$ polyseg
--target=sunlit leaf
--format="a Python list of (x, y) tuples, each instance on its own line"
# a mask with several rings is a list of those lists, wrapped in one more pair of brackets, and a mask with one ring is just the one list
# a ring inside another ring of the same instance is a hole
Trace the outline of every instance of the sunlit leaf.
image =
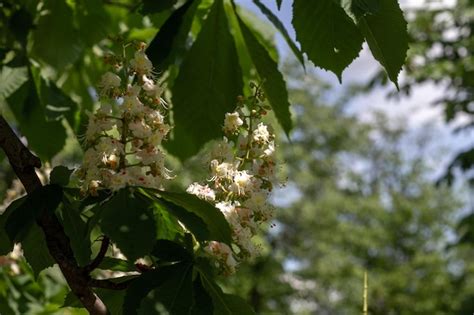
[(362, 48), (363, 38), (359, 30), (353, 21), (346, 13), (342, 7), (334, 0), (320, 0), (316, 1), (298, 0), (294, 0), (293, 7), (293, 16), (292, 23), (295, 29), (297, 40), (300, 42), (302, 50), (307, 54), (309, 59), (317, 66), (335, 73), (341, 81), (343, 71), (358, 55)]
[(225, 113), (234, 109), (237, 96), (242, 93), (242, 76), (235, 46), (224, 10), (222, 0), (216, 0), (196, 40), (182, 63), (172, 91), (173, 114), (175, 126), (172, 139), (167, 147), (171, 153), (182, 159), (186, 159), (197, 152), (205, 142), (217, 137), (221, 134), (222, 123)]

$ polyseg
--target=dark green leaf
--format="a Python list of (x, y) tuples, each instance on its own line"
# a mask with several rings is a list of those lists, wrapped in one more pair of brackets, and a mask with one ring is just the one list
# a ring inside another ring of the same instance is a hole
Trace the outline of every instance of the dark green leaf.
[(41, 230), (39, 226), (35, 224), (36, 225), (31, 225), (21, 242), (24, 256), (26, 260), (31, 267), (33, 271), (35, 278), (37, 278), (40, 272), (46, 268), (52, 266), (56, 263), (49, 253), (49, 250), (46, 243), (43, 231)]
[(177, 0), (142, 0), (143, 6), (142, 4), (141, 13), (144, 14), (149, 14), (158, 13), (169, 9), (173, 7), (174, 4), (176, 4)]
[(209, 230), (210, 234), (208, 239), (219, 241), (230, 244), (231, 240), (231, 230), (227, 221), (221, 211), (207, 202), (202, 200), (192, 194), (163, 191), (159, 191), (160, 196), (164, 199), (195, 214), (203, 220)]
[[(372, 5), (361, 6), (360, 3), (364, 1), (353, 1), (353, 12), (356, 16), (358, 26), (365, 38), (373, 55), (385, 69), (391, 81), (398, 87), (398, 75), (405, 61), (408, 48), (408, 44), (407, 23), (404, 18), (403, 14), (396, 0), (382, 0), (377, 3), (379, 7), (377, 9)], [(366, 11), (363, 15), (360, 12), (364, 7)]]
[(291, 38), (282, 22), (278, 18), (272, 11), (268, 8), (259, 0), (253, 0), (253, 1), (261, 11), (273, 24), (280, 32), (290, 48), (302, 65), (305, 68), (304, 62), (304, 58), (302, 53)]
[(35, 220), (42, 211), (54, 212), (62, 200), (63, 193), (61, 187), (53, 184), (40, 187), (31, 193), (27, 195), (26, 199), (13, 211), (10, 214), (6, 220), (5, 225), (5, 229), (11, 241), (21, 241), (31, 228), (36, 225)]
[(183, 49), (191, 26), (191, 22), (197, 5), (190, 9), (191, 5), (194, 3), (198, 3), (200, 2), (191, 0), (183, 4), (179, 9), (175, 10), (161, 27), (147, 49), (147, 54), (154, 65), (159, 71), (165, 71), (171, 63), (171, 59), (176, 59), (179, 50)]
[(268, 98), (278, 120), (288, 135), (292, 127), (291, 116), (289, 109), (288, 95), (285, 82), (281, 73), (279, 72), (277, 64), (269, 55), (265, 48), (261, 45), (251, 30), (247, 27), (243, 21), (239, 17), (239, 24), (250, 55), (257, 71), (263, 82), (263, 88)]
[(379, 12), (380, 8), (380, 1), (378, 0), (352, 0), (350, 9), (353, 14), (357, 17), (364, 15), (371, 14), (376, 14)]
[(203, 286), (200, 276), (197, 276), (193, 283), (194, 303), (190, 313), (190, 315), (206, 315), (213, 314), (214, 312), (213, 304), (212, 299), (206, 291)]
[(35, 29), (32, 33), (31, 39), (33, 44), (31, 50), (32, 55), (38, 58), (59, 70), (61, 70), (69, 64), (74, 63), (80, 55), (82, 50), (82, 43), (74, 26), (74, 21), (72, 11), (65, 1), (59, 0), (49, 0), (44, 1), (43, 14), (40, 15)]
[(192, 253), (188, 252), (184, 247), (174, 242), (167, 240), (158, 240), (155, 245), (152, 253), (154, 256), (163, 261), (169, 262), (186, 261), (192, 261)]
[(101, 205), (100, 226), (102, 230), (121, 250), (130, 260), (135, 260), (147, 254), (152, 250), (156, 237), (156, 232), (155, 223), (152, 211), (150, 209), (150, 202), (142, 198), (138, 198), (127, 188), (119, 191), (108, 201)]
[(73, 169), (68, 169), (67, 167), (63, 166), (57, 166), (51, 171), (50, 176), (50, 183), (52, 184), (56, 184), (61, 186), (65, 186), (68, 185), (70, 176), (74, 171)]
[(5, 66), (1, 69), (0, 76), (0, 99), (5, 99), (8, 97), (25, 83), (28, 79), (28, 72), (27, 67), (19, 67), (13, 68)]
[[(19, 129), (22, 135), (26, 137), (28, 141), (28, 146), (42, 159), (49, 160), (64, 147), (66, 136), (66, 132), (60, 121), (46, 121), (44, 108), (43, 108), (39, 98), (38, 93), (32, 79), (30, 79), (11, 95), (7, 100), (10, 108), (19, 124)], [(43, 140), (48, 139), (48, 141)]]
[(132, 315), (137, 314), (140, 306), (140, 314), (153, 314), (155, 310), (154, 307), (157, 303), (161, 303), (166, 310), (171, 314), (187, 314), (192, 304), (192, 266), (190, 262), (185, 262), (162, 267), (144, 273), (138, 278), (132, 282), (126, 292), (123, 307), (123, 313)]
[(208, 271), (209, 267), (201, 261), (200, 265), (197, 267), (200, 275), (203, 286), (211, 297), (213, 302), (214, 310), (214, 315), (254, 315), (256, 314), (248, 304), (241, 298), (237, 296), (224, 293), (214, 280), (210, 272)]
[(224, 10), (222, 0), (216, 0), (196, 40), (184, 60), (172, 91), (175, 128), (173, 137), (168, 146), (170, 152), (181, 159), (185, 159), (198, 152), (202, 145), (220, 134), (225, 113), (234, 110), (237, 95), (242, 94), (242, 78), (237, 53)]
[(120, 271), (124, 272), (131, 271), (136, 271), (136, 269), (135, 265), (132, 261), (128, 260), (124, 260), (116, 258), (108, 257), (104, 257), (98, 268), (99, 269), (105, 270)]
[(362, 47), (363, 39), (357, 27), (341, 6), (335, 0), (321, 0), (315, 1), (299, 0), (295, 0), (293, 4), (293, 16), (292, 23), (295, 28), (297, 40), (300, 42), (302, 50), (307, 54), (309, 59), (317, 66), (335, 73), (341, 82), (342, 72), (358, 55)]
[(282, 0), (276, 0), (278, 10), (282, 9), (281, 8)]
[(75, 258), (80, 266), (84, 266), (90, 262), (91, 254), (91, 245), (90, 236), (87, 224), (81, 217), (79, 211), (67, 198), (63, 198), (63, 206), (59, 212), (62, 225), (67, 236), (69, 237), (71, 246), (73, 250)]
[(13, 212), (25, 202), (27, 196), (24, 196), (15, 200), (10, 204), (0, 216), (0, 256), (6, 255), (13, 250), (14, 242), (11, 241), (6, 231), (5, 226), (7, 220), (10, 214)]
[(111, 22), (110, 16), (105, 9), (104, 5), (100, 1), (92, 0), (75, 1), (76, 6), (75, 13), (77, 17), (78, 27), (79, 25), (80, 38), (90, 47), (102, 39), (110, 35), (112, 31), (110, 26)]

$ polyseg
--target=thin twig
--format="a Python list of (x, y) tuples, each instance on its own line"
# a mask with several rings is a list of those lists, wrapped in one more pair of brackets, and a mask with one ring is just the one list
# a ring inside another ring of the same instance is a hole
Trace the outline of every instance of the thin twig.
[(98, 267), (103, 260), (110, 244), (110, 240), (108, 237), (104, 236), (102, 240), (101, 246), (99, 251), (97, 255), (93, 261), (88, 265), (84, 267), (84, 271), (88, 274), (92, 271)]
[(122, 290), (126, 289), (133, 280), (133, 279), (118, 283), (114, 282), (109, 279), (100, 279), (102, 280), (94, 279), (90, 279), (89, 283), (92, 287), (108, 289), (113, 290)]

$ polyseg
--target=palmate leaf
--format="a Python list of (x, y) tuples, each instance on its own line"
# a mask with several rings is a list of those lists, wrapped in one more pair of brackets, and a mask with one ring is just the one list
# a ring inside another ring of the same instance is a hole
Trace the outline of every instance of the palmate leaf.
[(74, 22), (72, 9), (65, 1), (59, 0), (46, 0), (43, 9), (44, 14), (41, 15), (31, 36), (32, 44), (31, 52), (33, 56), (37, 57), (58, 70), (61, 70), (78, 59), (83, 49), (83, 45), (74, 26)]
[(200, 260), (196, 266), (203, 286), (208, 294), (212, 299), (214, 315), (257, 315), (248, 304), (240, 297), (233, 295), (224, 293), (215, 281), (213, 276), (212, 276), (208, 262), (204, 260)]
[(143, 198), (137, 197), (128, 187), (120, 190), (106, 202), (100, 206), (100, 220), (99, 224), (103, 232), (117, 245), (127, 258), (133, 261), (151, 252), (156, 239), (156, 228), (153, 214), (150, 208), (152, 204)]
[(281, 73), (279, 72), (277, 64), (270, 56), (266, 50), (249, 28), (245, 24), (238, 16), (239, 24), (243, 37), (252, 60), (259, 75), (263, 81), (263, 87), (265, 94), (269, 100), (271, 105), (280, 124), (288, 135), (292, 127), (291, 116), (289, 109), (288, 95), (285, 82)]
[(300, 42), (302, 51), (306, 52), (310, 60), (317, 66), (335, 73), (341, 82), (343, 71), (358, 55), (362, 48), (363, 38), (359, 30), (353, 21), (346, 13), (342, 7), (334, 0), (321, 0), (315, 1), (299, 0), (295, 0), (293, 4), (293, 16), (292, 23), (295, 29), (297, 40)]
[(302, 53), (291, 38), (286, 28), (283, 24), (273, 12), (268, 8), (259, 0), (252, 0), (255, 4), (261, 11), (272, 23), (278, 30), (282, 35), (285, 40), (292, 51), (304, 68), (305, 67), (303, 54)]
[(67, 197), (64, 197), (62, 206), (59, 210), (59, 217), (64, 228), (64, 231), (69, 238), (74, 255), (79, 265), (83, 266), (89, 263), (92, 255), (91, 248), (91, 244), (89, 230), (87, 225), (81, 217), (79, 209), (68, 200)]
[(10, 214), (14, 212), (18, 208), (25, 202), (27, 195), (13, 201), (5, 210), (0, 216), (0, 256), (6, 255), (13, 250), (14, 242), (10, 238), (6, 230), (5, 225)]
[(147, 49), (147, 54), (155, 67), (160, 71), (164, 71), (178, 58), (186, 43), (191, 26), (195, 11), (200, 1), (189, 0), (171, 14), (170, 16), (160, 28)]
[(391, 81), (395, 84), (398, 90), (398, 75), (405, 61), (408, 48), (408, 42), (407, 23), (400, 8), (397, 0), (381, 0), (374, 4), (365, 0), (353, 0), (351, 6), (351, 12), (355, 15), (358, 26), (365, 38), (374, 57), (385, 69)]
[(34, 276), (36, 279), (40, 272), (45, 269), (54, 265), (55, 261), (54, 260), (49, 253), (49, 250), (46, 243), (44, 233), (38, 225), (34, 224), (28, 229), (27, 233), (23, 238), (21, 242), (24, 257), (33, 270)]
[[(12, 94), (8, 97), (7, 102), (15, 117), (19, 125), (20, 133), (28, 139), (28, 147), (34, 151), (42, 160), (49, 160), (64, 147), (66, 136), (66, 131), (60, 121), (47, 121), (45, 118), (45, 113), (35, 85), (32, 78), (30, 79)], [(48, 139), (48, 141), (43, 140)]]
[(33, 191), (32, 193), (28, 194), (23, 202), (17, 206), (15, 203), (15, 208), (8, 216), (5, 223), (5, 229), (11, 241), (22, 241), (25, 236), (32, 227), (36, 225), (36, 220), (43, 210), (51, 213), (55, 211), (58, 206), (61, 202), (63, 194), (61, 187), (53, 184), (40, 187)]
[(8, 97), (20, 87), (28, 80), (28, 71), (27, 67), (17, 67), (13, 68), (5, 66), (1, 69), (0, 76), (0, 99), (5, 99)]
[(187, 193), (182, 193), (163, 191), (159, 191), (158, 194), (165, 200), (195, 215), (204, 222), (209, 232), (209, 236), (204, 239), (207, 240), (215, 240), (230, 244), (231, 240), (231, 230), (229, 224), (220, 210), (207, 202), (202, 200), (195, 196)]
[(172, 99), (175, 128), (173, 136), (167, 147), (171, 153), (183, 160), (198, 152), (203, 144), (221, 134), (222, 124), (225, 113), (234, 109), (237, 96), (242, 93), (242, 76), (235, 46), (224, 10), (222, 0), (216, 0), (213, 5), (196, 40), (187, 54), (181, 66), (172, 91)]
[(123, 307), (123, 313), (128, 315), (141, 314), (152, 314), (156, 313), (155, 305), (159, 303), (171, 314), (187, 314), (192, 306), (192, 264), (189, 260), (175, 264), (161, 267), (144, 273), (132, 282), (128, 288), (125, 295)]
[(154, 0), (143, 0), (142, 3), (141, 13), (144, 14), (149, 14), (158, 13), (169, 9), (173, 7), (174, 4), (176, 4), (177, 0), (162, 0), (158, 1)]

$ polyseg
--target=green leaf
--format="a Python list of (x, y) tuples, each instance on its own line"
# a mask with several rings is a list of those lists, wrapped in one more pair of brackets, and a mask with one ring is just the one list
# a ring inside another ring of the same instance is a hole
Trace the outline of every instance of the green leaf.
[(159, 71), (163, 71), (167, 70), (168, 66), (176, 60), (180, 53), (184, 48), (191, 26), (193, 17), (199, 1), (190, 0), (174, 11), (161, 27), (151, 42), (146, 52), (153, 64)]
[(156, 223), (157, 233), (157, 239), (162, 239), (175, 240), (185, 233), (184, 232), (178, 221), (175, 216), (174, 216), (161, 204), (155, 203), (153, 209), (155, 219)]
[(194, 302), (191, 310), (190, 315), (208, 315), (214, 313), (213, 302), (211, 297), (204, 288), (200, 277), (199, 276), (194, 280), (193, 284)]
[[(405, 61), (408, 48), (408, 43), (409, 39), (407, 31), (407, 23), (404, 18), (403, 13), (399, 6), (398, 1), (394, 0), (383, 0), (378, 2), (378, 8), (373, 5), (368, 5), (362, 6), (365, 2), (360, 0), (358, 1), (353, 1), (351, 6), (352, 12), (356, 15), (357, 25), (364, 36), (374, 57), (385, 69), (391, 81), (395, 84), (398, 90), (398, 75)], [(363, 10), (366, 10), (363, 14)]]
[(83, 0), (79, 1), (75, 1), (76, 7), (74, 11), (78, 25), (78, 29), (80, 33), (80, 37), (88, 46), (92, 46), (110, 34), (112, 34), (111, 23), (111, 18), (105, 9), (104, 5), (100, 1), (92, 0)]
[(282, 0), (276, 0), (278, 10), (282, 9), (281, 8)]
[(77, 31), (74, 27), (74, 22), (72, 10), (63, 0), (46, 0), (41, 14), (31, 37), (32, 41), (32, 45), (31, 52), (33, 56), (37, 57), (55, 68), (61, 70), (68, 65), (74, 63), (79, 57), (82, 51), (82, 42), (79, 37)]
[(234, 109), (237, 96), (242, 93), (242, 76), (236, 50), (223, 6), (222, 0), (216, 0), (197, 38), (183, 62), (172, 90), (173, 98), (174, 121), (175, 125), (173, 137), (168, 146), (169, 151), (183, 160), (198, 152), (204, 143), (216, 137), (222, 133), (222, 126), (225, 113)]
[(153, 255), (162, 261), (168, 262), (187, 261), (192, 260), (192, 253), (188, 252), (184, 247), (174, 242), (167, 240), (158, 240), (156, 243), (152, 252)]
[(209, 230), (210, 234), (208, 239), (219, 241), (230, 244), (231, 240), (231, 230), (227, 221), (221, 211), (207, 202), (202, 200), (195, 196), (187, 193), (182, 193), (163, 191), (159, 191), (159, 195), (165, 200), (185, 209), (188, 211), (193, 213), (203, 220)]
[(350, 7), (350, 11), (357, 17), (368, 14), (377, 14), (380, 9), (380, 0), (351, 0)]
[(6, 255), (13, 250), (14, 242), (10, 240), (10, 238), (7, 233), (5, 227), (6, 222), (11, 213), (15, 211), (25, 202), (27, 196), (26, 195), (22, 197), (11, 202), (10, 204), (0, 216), (0, 256)]
[(248, 304), (241, 298), (235, 295), (225, 294), (222, 290), (217, 284), (208, 270), (210, 266), (204, 266), (201, 264), (197, 266), (199, 273), (203, 286), (212, 299), (214, 308), (214, 315), (254, 315), (256, 314)]
[(127, 187), (117, 192), (112, 198), (101, 205), (100, 222), (99, 224), (102, 230), (121, 250), (128, 259), (135, 260), (149, 253), (152, 249), (156, 239), (155, 224), (153, 214), (150, 209), (150, 202), (142, 198), (137, 198)]
[(177, 0), (143, 0), (142, 3), (141, 13), (144, 14), (149, 14), (158, 13), (169, 9), (173, 7), (174, 4), (176, 4)]
[(281, 34), (294, 54), (300, 62), (304, 68), (305, 67), (304, 62), (304, 58), (302, 53), (291, 38), (286, 28), (283, 24), (273, 12), (268, 8), (259, 0), (253, 0), (254, 3), (260, 10), (272, 23), (278, 30)]
[(31, 228), (36, 225), (35, 220), (42, 211), (53, 213), (61, 202), (63, 194), (61, 186), (54, 185), (48, 185), (38, 188), (31, 193), (27, 195), (26, 199), (13, 211), (10, 214), (6, 220), (5, 225), (5, 229), (11, 241), (21, 241)]
[(79, 211), (67, 198), (63, 198), (63, 207), (60, 207), (59, 216), (65, 232), (68, 237), (76, 259), (79, 265), (83, 266), (89, 263), (92, 255), (90, 237), (88, 227), (86, 223), (81, 217)]
[(240, 27), (250, 55), (257, 71), (263, 82), (263, 87), (265, 94), (268, 98), (278, 120), (281, 125), (288, 135), (292, 127), (291, 116), (289, 109), (288, 95), (285, 82), (281, 73), (279, 72), (277, 64), (269, 55), (265, 48), (260, 44), (258, 40), (252, 32), (238, 16), (238, 18)]
[(52, 184), (56, 184), (62, 186), (67, 186), (69, 182), (70, 176), (74, 171), (74, 169), (70, 169), (64, 166), (59, 165), (61, 166), (57, 166), (51, 171), (50, 176), (50, 183)]
[[(28, 141), (28, 147), (34, 151), (42, 160), (49, 160), (64, 147), (66, 136), (66, 132), (60, 121), (46, 121), (44, 109), (39, 98), (38, 93), (32, 79), (30, 79), (7, 99), (8, 104), (19, 124), (19, 129), (22, 135), (26, 137)], [(48, 141), (43, 140), (48, 139)]]
[(180, 206), (162, 199), (155, 199), (155, 206), (160, 208), (162, 212), (166, 211), (173, 217), (177, 220), (172, 220), (178, 223), (177, 221), (178, 220), (190, 231), (191, 231), (198, 241), (202, 242), (211, 239), (210, 234), (208, 227), (204, 221), (199, 216), (192, 212)]
[[(122, 315), (122, 306), (125, 294), (125, 291), (110, 290), (98, 288), (93, 290), (97, 294), (107, 307), (108, 310), (111, 315)], [(64, 299), (63, 307), (68, 307), (83, 308), (84, 306), (74, 294), (70, 291), (66, 296), (65, 301)]]
[(5, 99), (8, 97), (25, 83), (28, 79), (28, 72), (27, 67), (17, 67), (13, 68), (11, 67), (5, 66), (1, 69), (0, 76), (0, 99)]
[(135, 265), (132, 261), (128, 260), (125, 260), (106, 256), (102, 261), (99, 266), (98, 269), (106, 270), (119, 271), (125, 272), (132, 271), (136, 271), (136, 269)]
[(45, 269), (55, 264), (54, 260), (49, 253), (49, 250), (47, 246), (43, 232), (38, 225), (31, 225), (27, 232), (26, 236), (22, 239), (21, 244), (22, 244), (23, 254), (26, 260), (31, 267), (33, 271), (35, 278), (37, 278), (40, 272)]
[(123, 307), (123, 313), (133, 315), (138, 313), (138, 307), (141, 314), (151, 314), (156, 313), (155, 306), (159, 302), (170, 314), (187, 314), (192, 304), (192, 265), (189, 261), (175, 264), (158, 268), (144, 273), (138, 278), (132, 282), (126, 291)]
[(309, 59), (317, 66), (335, 73), (341, 82), (342, 72), (357, 56), (362, 48), (363, 39), (357, 27), (341, 6), (335, 0), (321, 0), (315, 1), (299, 0), (295, 0), (293, 4), (293, 16), (292, 23), (295, 29), (297, 40), (300, 42), (302, 50), (307, 54)]

